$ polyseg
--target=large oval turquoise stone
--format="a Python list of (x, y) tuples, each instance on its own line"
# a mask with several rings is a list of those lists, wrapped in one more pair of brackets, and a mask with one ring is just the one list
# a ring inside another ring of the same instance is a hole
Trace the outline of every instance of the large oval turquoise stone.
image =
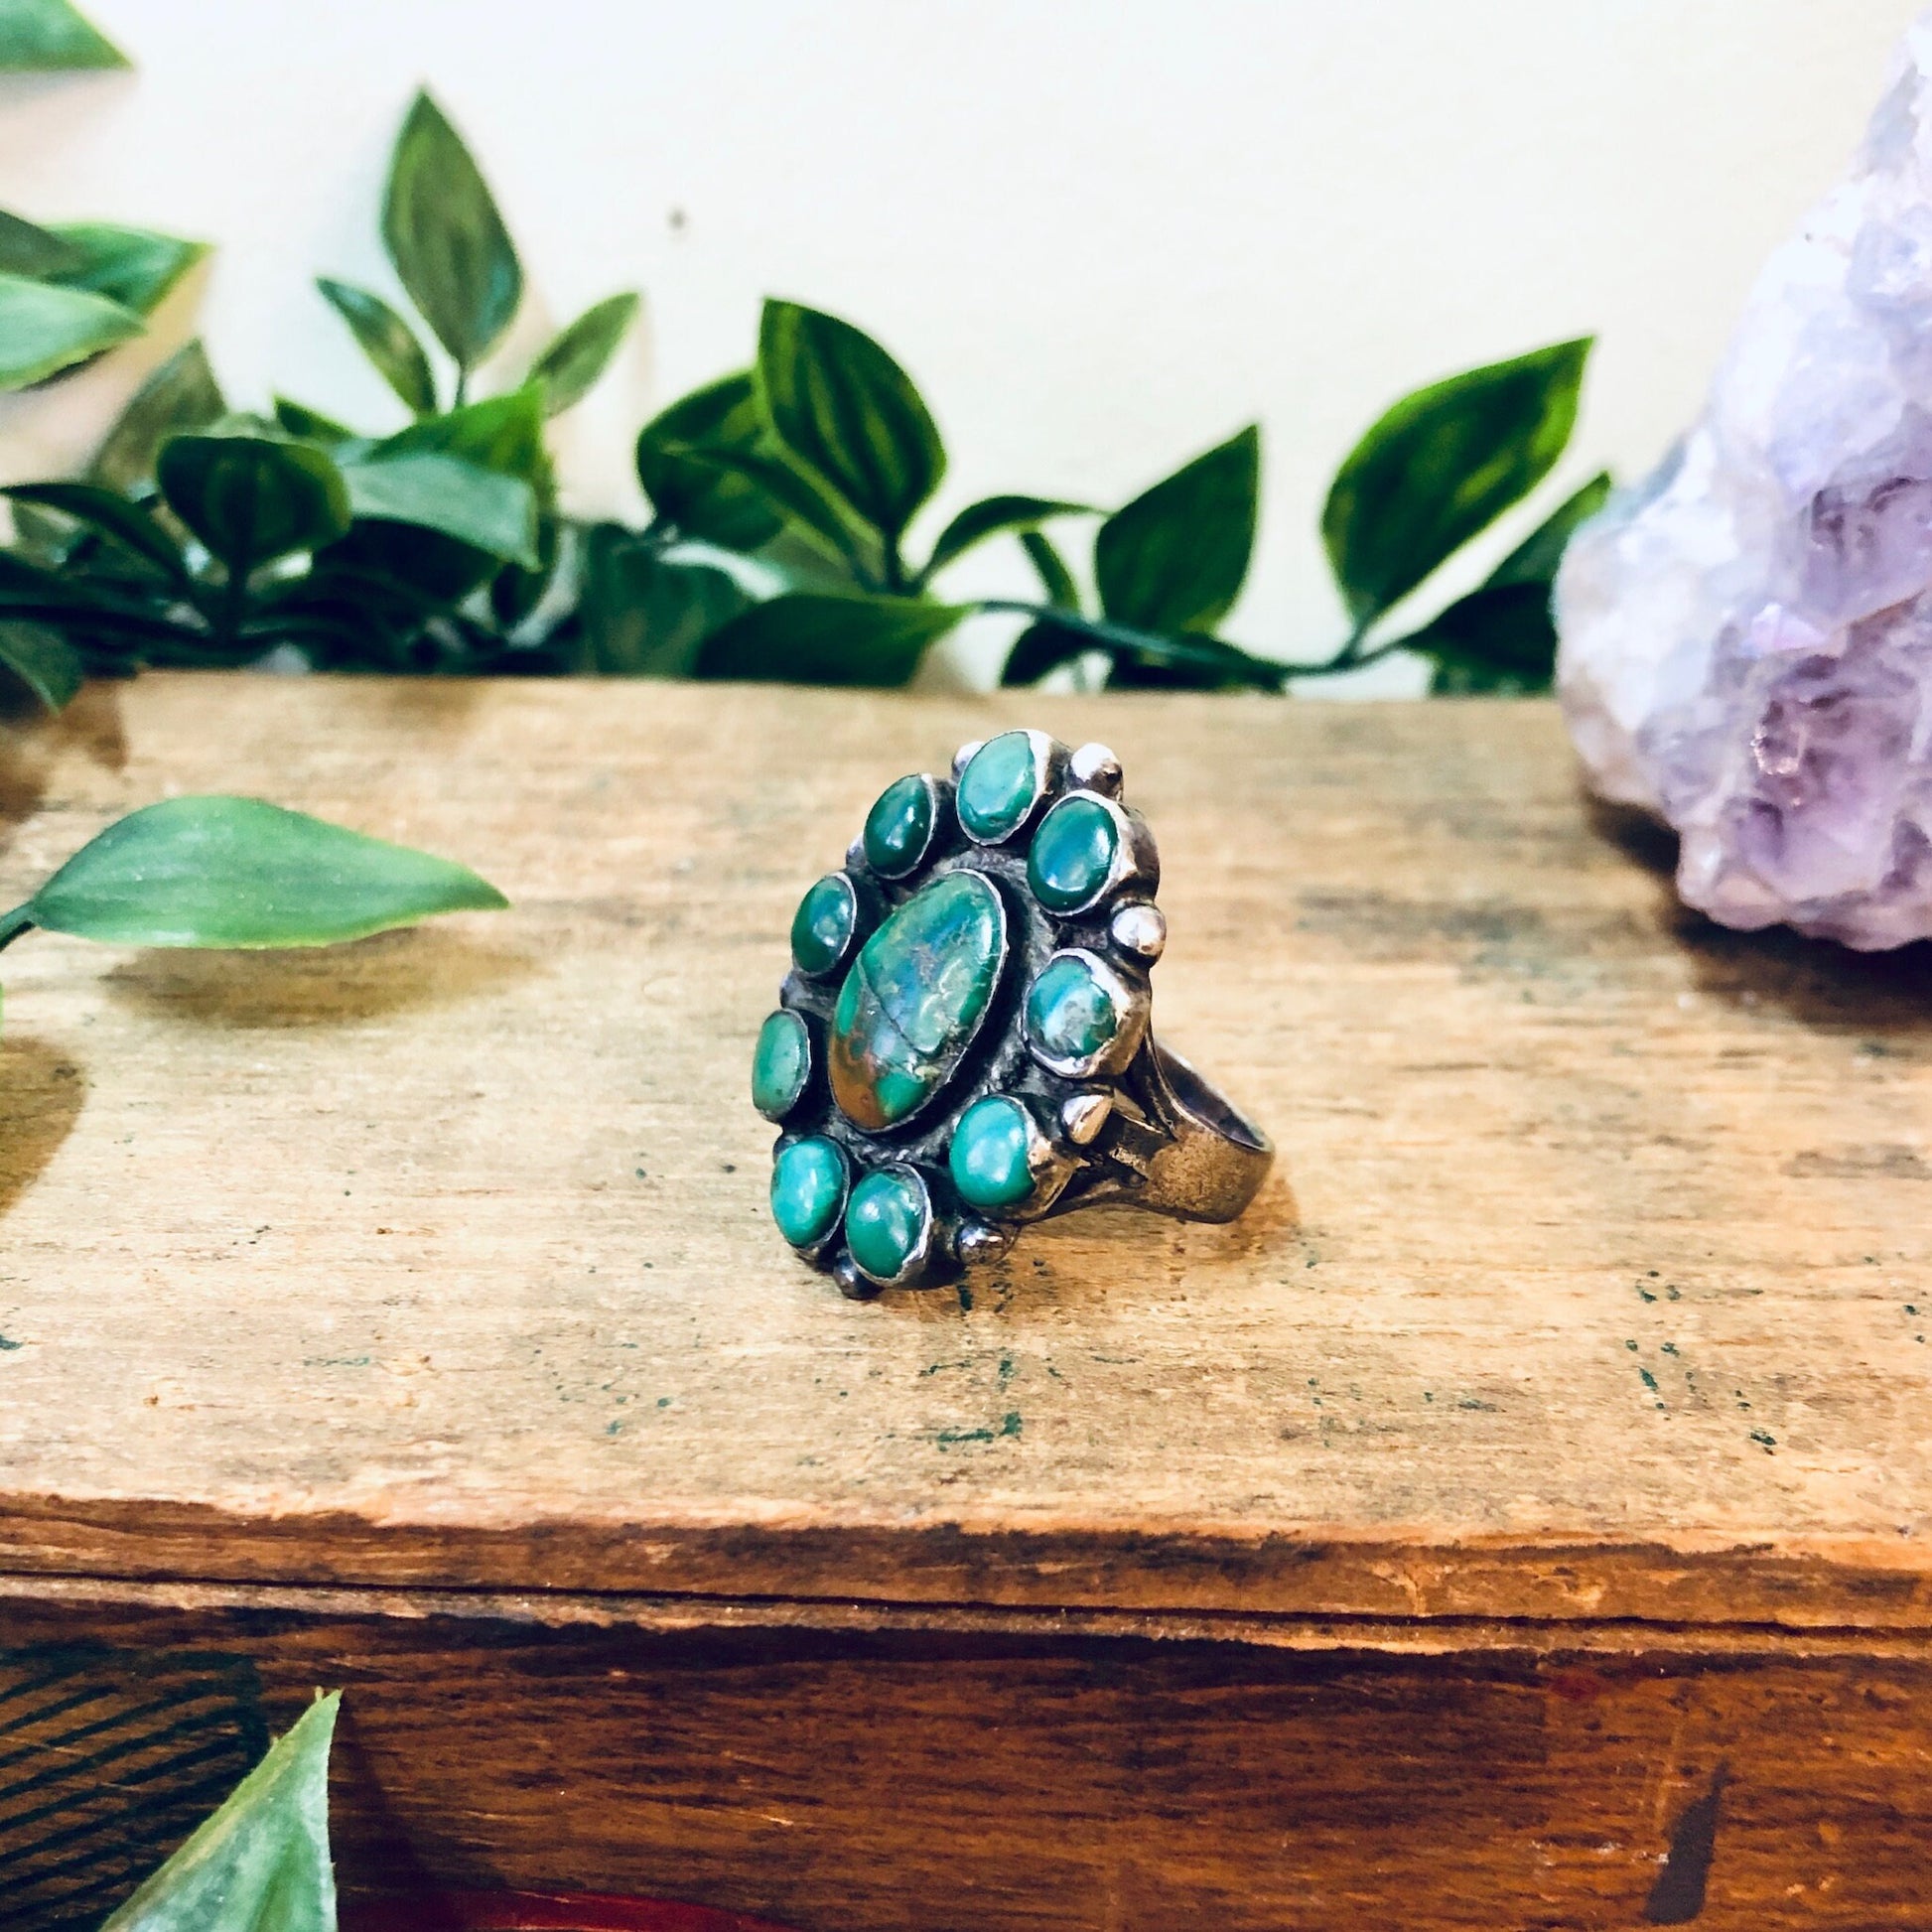
[(845, 1115), (864, 1131), (881, 1131), (909, 1117), (948, 1080), (985, 1016), (995, 990), (1006, 950), (1006, 914), (996, 887), (977, 872), (959, 871), (936, 878), (897, 909), (866, 942), (841, 989), (835, 1008), (827, 1060), (833, 1096)]

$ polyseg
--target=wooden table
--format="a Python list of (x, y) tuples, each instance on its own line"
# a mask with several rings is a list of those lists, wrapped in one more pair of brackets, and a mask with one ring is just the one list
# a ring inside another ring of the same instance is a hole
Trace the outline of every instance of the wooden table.
[[(68, 1672), (128, 1713), (199, 1696), (225, 1744), (210, 1790), (321, 1684), (347, 1690), (337, 1767), (340, 1858), (350, 1896), (421, 1882), (653, 1892), (821, 1928), (1579, 1926), (1839, 1927), (1932, 1923), (1932, 984), (1924, 948), (1881, 959), (1713, 928), (1677, 908), (1657, 843), (1589, 813), (1548, 704), (1342, 707), (1223, 698), (906, 698), (652, 684), (440, 684), (156, 676), (103, 690), (5, 751), (6, 904), (115, 814), (176, 789), (250, 791), (474, 862), (516, 908), (314, 955), (122, 954), (32, 934), (0, 969), (0, 1720)], [(763, 1207), (770, 1134), (745, 1101), (748, 1054), (782, 968), (789, 910), (889, 778), (1016, 721), (1113, 744), (1162, 840), (1173, 942), (1156, 976), (1158, 1026), (1275, 1133), (1279, 1177), (1231, 1230), (1099, 1212), (1035, 1232), (971, 1291), (850, 1305), (778, 1244)], [(45, 1712), (16, 1727), (50, 1765), (71, 1748)]]

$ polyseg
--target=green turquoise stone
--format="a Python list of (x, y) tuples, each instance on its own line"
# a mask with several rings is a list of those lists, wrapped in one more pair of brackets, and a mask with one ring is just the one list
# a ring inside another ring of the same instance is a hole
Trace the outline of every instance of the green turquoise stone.
[(1037, 796), (1040, 780), (1031, 735), (1023, 730), (1001, 734), (984, 744), (968, 762), (958, 781), (957, 807), (961, 821), (975, 838), (991, 843), (1006, 838), (1027, 818)]
[(1029, 882), (1038, 901), (1052, 911), (1069, 912), (1085, 906), (1102, 890), (1114, 866), (1119, 847), (1118, 827), (1111, 813), (1097, 799), (1076, 794), (1060, 799), (1045, 815), (1033, 839), (1028, 862)]
[(767, 1017), (760, 1030), (754, 1055), (752, 1087), (755, 1107), (769, 1119), (778, 1120), (790, 1111), (801, 1096), (810, 1072), (810, 1040), (804, 1022), (794, 1013), (779, 1010)]
[(780, 1149), (774, 1162), (770, 1185), (770, 1205), (773, 1219), (784, 1238), (794, 1247), (807, 1248), (822, 1240), (837, 1225), (847, 1192), (847, 1167), (841, 1151), (828, 1139), (813, 1137), (793, 1142)]
[(867, 1173), (853, 1190), (846, 1212), (845, 1229), (847, 1245), (854, 1263), (873, 1280), (887, 1283), (897, 1277), (917, 1250), (930, 1213), (925, 1186), (912, 1172), (899, 1169), (880, 1169)]
[(1035, 1181), (1029, 1159), (1032, 1142), (1031, 1123), (1022, 1104), (1006, 1095), (989, 1095), (972, 1104), (960, 1118), (949, 1145), (948, 1167), (959, 1193), (968, 1203), (987, 1210), (1011, 1207), (1025, 1200), (1034, 1191)]
[(881, 925), (864, 946), (838, 993), (827, 1056), (832, 1095), (845, 1115), (862, 1129), (877, 1132), (910, 1117), (950, 1077), (984, 1018), (994, 993), (1006, 950), (1006, 915), (996, 888), (979, 872), (959, 871), (943, 875), (921, 889)]
[(1034, 983), (1027, 1000), (1026, 1023), (1030, 1036), (1051, 1061), (1085, 1060), (1102, 1051), (1118, 1033), (1121, 1019), (1111, 995), (1084, 960), (1068, 954), (1052, 958)]
[(913, 774), (896, 781), (883, 792), (866, 818), (863, 833), (863, 847), (868, 863), (884, 878), (897, 878), (917, 867), (929, 844), (933, 821), (933, 787), (928, 777)]
[(821, 878), (802, 897), (792, 922), (790, 935), (793, 957), (802, 972), (814, 976), (826, 974), (841, 962), (852, 938), (856, 922), (856, 899), (851, 883), (842, 872)]

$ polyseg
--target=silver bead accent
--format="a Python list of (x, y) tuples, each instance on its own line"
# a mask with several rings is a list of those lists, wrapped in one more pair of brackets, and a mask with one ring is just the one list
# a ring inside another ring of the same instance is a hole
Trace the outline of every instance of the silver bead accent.
[(855, 838), (849, 845), (845, 857), (845, 864), (848, 869), (864, 867), (867, 863), (863, 836)]
[(1060, 1119), (1062, 1130), (1075, 1145), (1086, 1146), (1096, 1138), (1110, 1113), (1112, 1104), (1110, 1097), (1104, 1093), (1085, 1092), (1072, 1095), (1062, 1105)]
[(1081, 746), (1072, 753), (1069, 763), (1070, 773), (1079, 784), (1109, 796), (1118, 796), (1122, 782), (1122, 767), (1116, 755), (1103, 744), (1092, 742)]
[(865, 1276), (849, 1254), (841, 1254), (833, 1266), (834, 1279), (841, 1293), (849, 1300), (868, 1301), (876, 1299), (881, 1293), (880, 1287)]
[(961, 774), (967, 764), (983, 746), (984, 740), (974, 740), (961, 745), (954, 756), (952, 766), (955, 777)]
[(960, 1262), (971, 1265), (989, 1262), (1002, 1258), (1011, 1248), (1016, 1237), (1016, 1230), (980, 1221), (968, 1221), (961, 1226), (956, 1237), (956, 1251)]
[(1120, 906), (1113, 915), (1110, 929), (1115, 942), (1125, 949), (1150, 960), (1159, 959), (1167, 941), (1167, 924), (1165, 916), (1157, 905), (1148, 901), (1135, 901)]

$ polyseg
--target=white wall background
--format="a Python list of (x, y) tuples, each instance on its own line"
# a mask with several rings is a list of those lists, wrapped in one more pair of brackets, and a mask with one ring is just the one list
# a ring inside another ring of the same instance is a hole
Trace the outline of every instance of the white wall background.
[[(90, 0), (88, 12), (138, 63), (134, 74), (0, 81), (0, 204), (43, 218), (109, 215), (217, 241), (212, 268), (169, 304), (156, 338), (56, 391), (0, 402), (0, 471), (11, 477), (76, 464), (147, 365), (199, 326), (232, 397), (260, 404), (275, 387), (377, 426), (398, 413), (310, 285), (319, 270), (390, 287), (374, 231), (387, 146), (412, 88), (426, 78), (478, 151), (524, 256), (533, 294), (508, 362), (591, 300), (621, 285), (645, 292), (645, 326), (621, 364), (562, 427), (566, 483), (581, 506), (629, 504), (628, 442), (650, 409), (749, 357), (760, 295), (783, 292), (857, 320), (894, 349), (927, 391), (953, 454), (941, 511), (1000, 487), (1114, 503), (1253, 417), (1265, 424), (1264, 521), (1257, 565), (1229, 633), (1275, 655), (1322, 655), (1340, 629), (1314, 527), (1327, 478), (1356, 435), (1400, 391), (1451, 369), (1592, 330), (1602, 341), (1569, 477), (1646, 467), (1693, 411), (1758, 261), (1846, 163), (1915, 0)], [(963, 566), (961, 590), (1027, 581), (1009, 562)]]

